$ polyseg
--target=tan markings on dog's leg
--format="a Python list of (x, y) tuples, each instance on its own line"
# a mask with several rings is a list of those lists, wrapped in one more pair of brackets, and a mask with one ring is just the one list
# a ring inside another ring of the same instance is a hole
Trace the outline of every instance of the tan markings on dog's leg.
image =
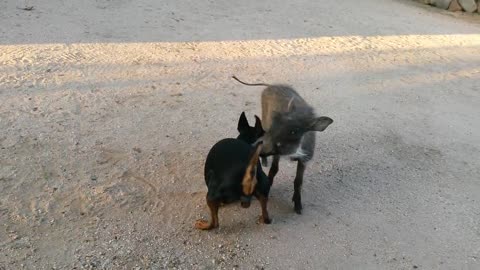
[(219, 209), (220, 203), (211, 201), (212, 202), (207, 202), (211, 211), (212, 221), (212, 228), (217, 228), (219, 225), (218, 211)]
[(259, 143), (255, 148), (254, 152), (250, 158), (249, 163), (246, 169), (242, 182), (242, 187), (244, 195), (250, 195), (254, 192), (257, 182), (256, 173), (257, 169), (257, 165), (262, 147), (263, 143)]
[(195, 228), (203, 230), (209, 230), (215, 228), (219, 226), (218, 217), (218, 211), (220, 203), (211, 201), (210, 202), (207, 198), (207, 204), (210, 210), (210, 223), (206, 220), (197, 220), (195, 224)]
[(271, 218), (270, 220), (267, 208), (268, 198), (264, 196), (261, 195), (257, 197), (260, 203), (261, 207), (262, 214), (260, 218), (260, 222), (266, 224), (270, 224), (271, 222)]

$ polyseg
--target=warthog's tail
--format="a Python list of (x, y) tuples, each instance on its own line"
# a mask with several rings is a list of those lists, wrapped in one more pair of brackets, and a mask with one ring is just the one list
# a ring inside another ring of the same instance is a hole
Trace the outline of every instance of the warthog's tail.
[(270, 86), (270, 85), (263, 83), (254, 83), (256, 84), (248, 83), (244, 82), (239, 79), (234, 75), (231, 77), (242, 84), (249, 86), (268, 86), (266, 87)]

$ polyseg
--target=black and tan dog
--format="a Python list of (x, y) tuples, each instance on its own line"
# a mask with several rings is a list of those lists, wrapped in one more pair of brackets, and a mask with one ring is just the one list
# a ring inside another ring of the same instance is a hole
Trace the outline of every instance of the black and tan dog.
[(256, 123), (255, 127), (250, 127), (244, 113), (239, 118), (238, 129), (240, 134), (236, 139), (230, 138), (224, 139), (216, 143), (210, 150), (206, 160), (204, 173), (205, 175), (205, 181), (208, 188), (206, 199), (211, 215), (210, 222), (206, 220), (197, 220), (195, 227), (199, 229), (207, 230), (215, 228), (219, 226), (218, 211), (221, 204), (227, 204), (240, 200), (242, 208), (249, 208), (253, 195), (260, 201), (262, 213), (260, 219), (261, 222), (267, 224), (271, 222), (267, 209), (267, 204), (270, 185), (267, 177), (263, 171), (259, 162), (259, 156), (262, 149), (262, 142), (258, 143), (253, 147), (252, 145), (264, 132), (259, 118), (256, 115)]

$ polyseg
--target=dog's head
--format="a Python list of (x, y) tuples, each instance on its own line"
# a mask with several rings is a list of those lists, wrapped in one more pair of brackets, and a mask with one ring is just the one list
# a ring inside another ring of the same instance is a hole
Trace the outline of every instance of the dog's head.
[(264, 131), (260, 120), (258, 116), (255, 115), (255, 126), (251, 127), (249, 124), (244, 112), (243, 111), (239, 119), (237, 129), (239, 133), (237, 139), (244, 141), (249, 144), (253, 144), (260, 138), (264, 135), (265, 131)]

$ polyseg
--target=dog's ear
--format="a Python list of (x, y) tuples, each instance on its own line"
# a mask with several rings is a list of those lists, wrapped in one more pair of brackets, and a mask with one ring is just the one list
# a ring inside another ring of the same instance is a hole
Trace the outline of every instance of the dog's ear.
[(331, 118), (324, 116), (316, 118), (315, 118), (313, 122), (310, 127), (310, 130), (313, 131), (324, 131), (333, 121)]
[(262, 124), (260, 119), (256, 114), (255, 116), (255, 129), (256, 137), (257, 139), (263, 136), (265, 132), (262, 126)]
[(257, 170), (257, 166), (263, 143), (259, 142), (256, 146), (252, 155), (251, 156), (242, 181), (242, 187), (244, 195), (250, 195), (254, 192), (257, 182), (256, 174)]
[(245, 115), (245, 111), (244, 113), (243, 111), (239, 119), (237, 128), (238, 132), (244, 131), (250, 127), (247, 119)]

